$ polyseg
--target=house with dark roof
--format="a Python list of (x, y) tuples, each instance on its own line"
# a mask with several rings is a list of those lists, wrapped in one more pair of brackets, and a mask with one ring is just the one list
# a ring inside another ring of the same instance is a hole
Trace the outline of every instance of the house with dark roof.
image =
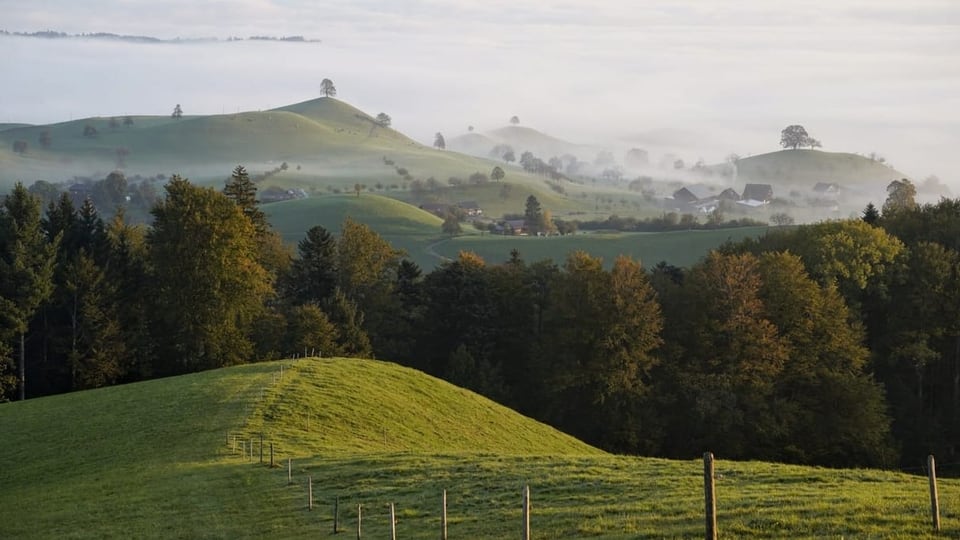
[(733, 201), (734, 202), (740, 200), (740, 194), (731, 188), (727, 188), (722, 191), (717, 197), (718, 199), (723, 200)]
[(479, 205), (476, 201), (462, 201), (457, 203), (457, 207), (464, 211), (467, 216), (475, 217), (483, 214), (483, 212)]
[(715, 196), (711, 189), (707, 186), (703, 184), (694, 184), (696, 185), (685, 186), (673, 193), (673, 200), (683, 203), (691, 204), (709, 199)]
[(746, 184), (742, 195), (741, 200), (746, 201), (757, 201), (761, 203), (769, 203), (773, 198), (773, 190), (771, 184)]

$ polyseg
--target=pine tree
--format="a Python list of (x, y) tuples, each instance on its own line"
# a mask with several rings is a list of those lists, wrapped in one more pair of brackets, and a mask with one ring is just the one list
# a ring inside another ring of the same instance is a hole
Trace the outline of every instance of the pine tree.
[(248, 173), (242, 165), (238, 165), (233, 171), (222, 192), (236, 204), (253, 224), (258, 234), (263, 234), (269, 227), (265, 214), (258, 208), (257, 187), (250, 178)]
[(12, 192), (6, 196), (0, 216), (0, 298), (4, 299), (4, 310), (6, 323), (19, 337), (19, 357), (18, 362), (19, 384), (19, 397), (22, 401), (26, 396), (26, 361), (25, 340), (31, 319), (42, 304), (52, 294), (55, 257), (59, 237), (52, 241), (47, 240), (41, 225), (39, 200), (32, 196), (19, 181)]

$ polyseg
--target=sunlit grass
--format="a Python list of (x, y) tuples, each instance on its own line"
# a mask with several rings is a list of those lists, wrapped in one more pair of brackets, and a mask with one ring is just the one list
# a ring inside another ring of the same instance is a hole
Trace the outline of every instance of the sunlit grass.
[[(264, 538), (333, 538), (334, 502), (339, 500), (341, 537), (355, 535), (357, 504), (363, 504), (364, 537), (385, 538), (389, 532), (388, 504), (396, 504), (399, 538), (434, 539), (439, 536), (441, 492), (447, 489), (450, 538), (519, 538), (522, 486), (531, 486), (534, 538), (693, 538), (703, 536), (702, 462), (610, 456), (475, 395), (409, 369), (381, 362), (351, 359), (306, 359), (244, 366), (0, 406), (0, 425), (9, 463), (0, 469), (0, 538)], [(728, 462), (717, 456), (718, 524), (723, 538), (932, 538), (926, 477), (874, 470), (840, 470), (751, 462)], [(942, 537), (960, 536), (960, 481), (940, 479)], [(276, 468), (259, 463), (259, 439), (263, 434), (266, 462), (273, 443)], [(307, 478), (312, 478), (315, 509), (307, 510)], [(253, 460), (239, 449), (254, 442)], [(288, 482), (286, 460), (292, 459), (292, 482)]]

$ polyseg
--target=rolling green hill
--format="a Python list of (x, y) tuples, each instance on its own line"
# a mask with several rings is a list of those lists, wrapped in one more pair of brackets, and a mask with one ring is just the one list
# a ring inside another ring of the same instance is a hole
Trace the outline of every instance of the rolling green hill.
[[(42, 126), (23, 126), (0, 131), (0, 191), (10, 188), (16, 180), (31, 184), (38, 179), (66, 183), (76, 176), (100, 179), (119, 166), (122, 151), (124, 173), (129, 178), (179, 174), (196, 183), (220, 186), (237, 164), (243, 164), (254, 177), (269, 172), (273, 173), (259, 184), (261, 188), (303, 189), (313, 195), (352, 190), (355, 184), (362, 184), (385, 195), (417, 205), (424, 202), (456, 202), (476, 199), (495, 217), (507, 212), (522, 212), (525, 196), (533, 194), (556, 215), (588, 209), (590, 203), (571, 186), (571, 194), (557, 194), (542, 178), (526, 173), (520, 168), (452, 151), (441, 151), (416, 142), (396, 130), (375, 124), (371, 116), (341, 101), (330, 98), (320, 98), (271, 110), (204, 116), (185, 116), (180, 120), (165, 116), (132, 116), (130, 125), (124, 125), (124, 118), (89, 118)], [(507, 172), (506, 181), (515, 189), (504, 197), (498, 185), (474, 186), (465, 182), (474, 173), (488, 174), (499, 163)], [(427, 183), (431, 178), (440, 189), (413, 193), (413, 182)], [(18, 140), (28, 141), (28, 149), (22, 156), (12, 153), (12, 143)], [(45, 132), (51, 139), (47, 149), (38, 142)], [(96, 130), (96, 136), (83, 136), (88, 125)], [(298, 234), (310, 227), (306, 222), (295, 227)], [(451, 179), (459, 179), (460, 187), (451, 186)]]
[[(529, 484), (533, 500), (531, 522), (534, 538), (689, 538), (703, 535), (702, 466), (700, 462), (610, 456), (473, 394), (406, 368), (369, 360), (309, 358), (236, 367), (128, 385), (0, 405), (0, 432), (4, 435), (7, 463), (0, 471), (0, 538), (334, 538), (355, 535), (358, 504), (362, 504), (364, 537), (389, 537), (388, 503), (396, 504), (398, 538), (430, 539), (438, 537), (440, 492), (447, 489), (450, 538), (515, 539), (520, 533), (522, 487)], [(898, 473), (728, 462), (717, 456), (718, 525), (723, 537), (778, 538), (935, 538), (929, 526), (926, 478)], [(960, 481), (940, 479), (942, 536), (956, 537), (960, 531)], [(339, 500), (340, 535), (333, 535), (333, 501)], [(307, 479), (312, 479), (314, 510), (307, 510)], [(291, 459), (291, 482), (287, 476), (286, 459)], [(269, 468), (271, 446), (277, 467)]]
[(272, 224), (287, 244), (295, 245), (302, 239), (309, 228), (319, 225), (334, 233), (339, 233), (344, 220), (349, 217), (370, 227), (397, 248), (405, 250), (412, 259), (425, 268), (432, 268), (438, 259), (425, 253), (426, 246), (442, 237), (442, 221), (439, 217), (404, 202), (384, 196), (363, 192), (359, 197), (352, 195), (332, 195), (274, 203), (262, 206)]

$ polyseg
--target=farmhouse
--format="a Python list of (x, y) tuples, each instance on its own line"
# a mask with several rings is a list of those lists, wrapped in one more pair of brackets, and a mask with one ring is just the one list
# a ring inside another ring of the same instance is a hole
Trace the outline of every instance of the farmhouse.
[[(746, 184), (741, 199), (743, 201), (756, 201), (765, 204), (770, 202), (773, 198), (773, 190), (771, 184)], [(753, 206), (755, 205), (749, 204), (747, 206)]]
[(483, 214), (483, 212), (479, 205), (476, 201), (462, 201), (457, 203), (457, 207), (464, 211), (467, 216), (474, 217), (479, 216)]
[(691, 204), (709, 199), (714, 197), (711, 189), (707, 186), (703, 184), (697, 184), (689, 186), (685, 186), (674, 192), (673, 197), (674, 200), (682, 203)]

